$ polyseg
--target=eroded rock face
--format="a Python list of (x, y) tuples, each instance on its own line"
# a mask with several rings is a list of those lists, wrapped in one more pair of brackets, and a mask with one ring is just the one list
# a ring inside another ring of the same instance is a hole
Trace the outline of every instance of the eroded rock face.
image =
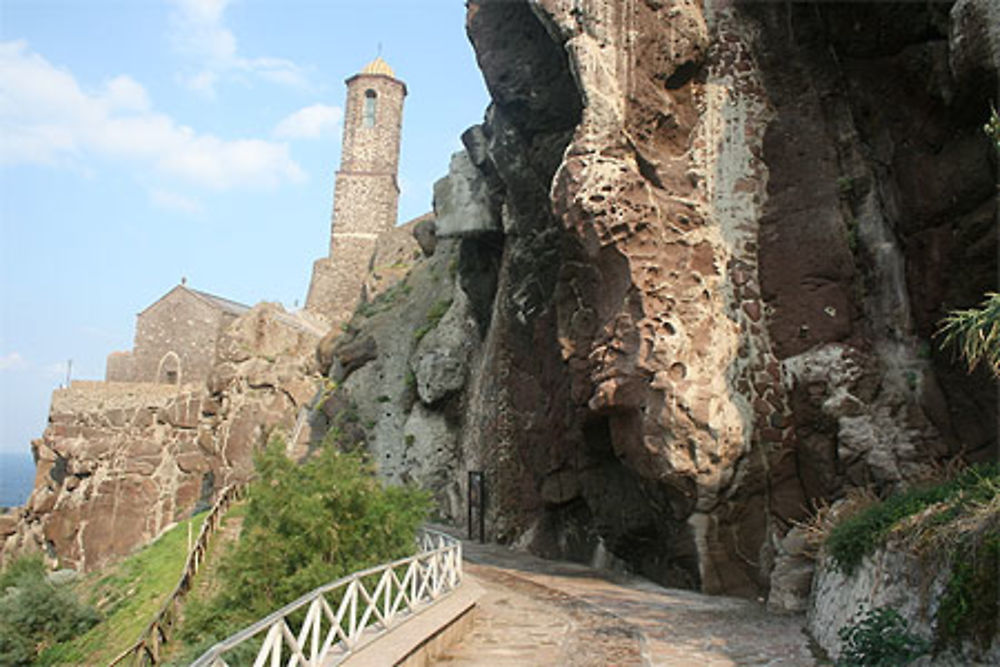
[[(315, 398), (317, 380), (312, 359), (319, 335), (309, 325), (271, 304), (261, 304), (233, 322), (223, 335), (219, 357), (206, 385), (175, 386), (137, 383), (74, 382), (70, 388), (54, 391), (48, 425), (42, 437), (32, 443), (37, 468), (35, 487), (26, 505), (7, 517), (9, 526), (0, 526), (0, 558), (22, 551), (42, 550), (65, 567), (92, 569), (122, 556), (157, 537), (170, 524), (212, 504), (219, 489), (231, 483), (246, 481), (253, 471), (253, 454), (277, 427), (293, 436), (298, 414)], [(289, 452), (302, 450), (310, 432), (300, 429), (301, 447), (290, 441)]]
[(892, 489), (964, 446), (973, 458), (994, 452), (997, 441), (978, 427), (995, 422), (994, 388), (985, 377), (968, 379), (928, 339), (944, 310), (980, 300), (996, 270), (996, 164), (978, 126), (988, 106), (981, 84), (997, 77), (968, 15), (990, 10), (961, 3), (948, 16), (948, 6), (777, 6), (682, 2), (472, 2), (467, 27), (494, 101), (483, 125), (467, 133), (469, 156), (490, 183), (502, 221), (502, 244), (491, 241), (499, 271), (481, 351), (473, 359), (461, 445), (466, 467), (486, 469), (491, 484), (493, 534), (545, 554), (589, 559), (600, 542), (630, 566), (663, 582), (750, 595), (767, 589), (777, 559), (781, 583), (773, 607), (802, 609), (808, 576), (787, 532), (816, 499), (835, 499), (853, 484)]

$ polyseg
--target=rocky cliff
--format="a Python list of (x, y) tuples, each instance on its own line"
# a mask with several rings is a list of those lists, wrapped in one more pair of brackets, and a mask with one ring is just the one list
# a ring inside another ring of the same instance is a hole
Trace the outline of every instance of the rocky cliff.
[[(103, 548), (78, 495), (112, 493), (112, 478), (136, 480), (154, 511), (123, 513), (146, 536), (204, 494), (205, 485), (247, 475), (248, 453), (269, 427), (280, 423), (318, 441), (334, 428), (343, 446), (366, 445), (387, 480), (418, 482), (434, 491), (442, 519), (463, 520), (468, 470), (486, 472), (489, 537), (541, 554), (624, 566), (668, 585), (753, 596), (769, 593), (772, 608), (802, 609), (813, 573), (794, 522), (856, 485), (892, 490), (947, 458), (983, 459), (996, 456), (996, 384), (986, 373), (968, 376), (931, 337), (946, 310), (974, 304), (997, 283), (997, 162), (980, 128), (997, 88), (1000, 20), (992, 3), (749, 3), (672, 0), (471, 0), (467, 28), (492, 99), (483, 122), (465, 131), (448, 175), (435, 186), (435, 215), (379, 244), (363, 302), (351, 322), (320, 342), (318, 357), (327, 381), (306, 429), (292, 427), (296, 410), (310, 403), (309, 362), (296, 354), (233, 344), (204, 392), (114, 417), (100, 413), (53, 423), (39, 447), (42, 480), (20, 520), (33, 538), (82, 563)], [(96, 448), (80, 458), (107, 460), (108, 476), (89, 475), (73, 449)], [(63, 523), (39, 520), (44, 504), (75, 509)], [(84, 445), (58, 428), (95, 428)], [(150, 452), (128, 449), (149, 441), (173, 443)], [(200, 446), (203, 455), (191, 464), (184, 456)]]
[[(273, 304), (260, 304), (227, 327), (209, 382), (181, 387), (151, 383), (77, 382), (53, 393), (48, 425), (42, 437), (32, 443), (36, 466), (35, 488), (25, 506), (0, 518), (0, 556), (5, 558), (17, 552), (42, 550), (63, 567), (89, 570), (122, 556), (154, 539), (166, 528), (200, 508), (207, 508), (224, 485), (246, 481), (253, 472), (252, 454), (277, 427), (292, 435), (298, 419), (318, 390), (313, 358), (318, 335)], [(303, 443), (308, 440), (308, 429), (299, 429)]]
[(324, 355), (339, 388), (326, 403), (327, 418), (356, 409), (386, 476), (431, 484), (447, 517), (462, 518), (467, 470), (486, 470), (489, 498), (490, 536), (546, 555), (591, 560), (608, 555), (663, 583), (750, 596), (772, 590), (772, 607), (798, 610), (805, 604), (811, 572), (790, 529), (817, 501), (838, 499), (850, 486), (896, 489), (944, 458), (984, 459), (996, 455), (996, 385), (986, 373), (969, 376), (931, 338), (946, 309), (974, 304), (995, 285), (997, 246), (996, 158), (980, 128), (997, 88), (997, 43), (989, 2), (937, 4), (663, 2), (659, 0), (494, 2), (469, 2), (468, 31), (493, 100), (483, 123), (467, 130), (448, 177), (435, 187), (437, 247), (390, 299), (375, 302)]

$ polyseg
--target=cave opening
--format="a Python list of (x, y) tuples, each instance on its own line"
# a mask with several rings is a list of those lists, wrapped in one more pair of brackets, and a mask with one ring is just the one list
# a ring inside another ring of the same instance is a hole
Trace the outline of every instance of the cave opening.
[(674, 515), (671, 500), (671, 486), (656, 480), (642, 477), (617, 455), (614, 443), (614, 422), (623, 419), (622, 415), (599, 415), (591, 418), (583, 426), (583, 441), (580, 473), (582, 494), (589, 511), (592, 532), (601, 538), (605, 548), (631, 570), (666, 586), (696, 589), (699, 584), (697, 559), (690, 530), (685, 520)]

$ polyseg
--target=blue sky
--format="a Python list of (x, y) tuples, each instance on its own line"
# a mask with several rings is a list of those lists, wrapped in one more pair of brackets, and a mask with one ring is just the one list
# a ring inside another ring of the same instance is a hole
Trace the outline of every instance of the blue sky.
[(430, 210), (432, 182), (446, 173), (450, 153), (460, 149), (459, 133), (481, 120), (488, 99), (464, 30), (464, 3), (459, 0), (116, 0), (0, 0), (0, 435), (0, 451), (29, 451), (29, 441), (44, 429), (51, 390), (65, 380), (68, 359), (75, 379), (102, 379), (108, 352), (131, 348), (135, 314), (186, 277), (190, 286), (250, 304), (263, 300), (282, 302), (289, 310), (304, 300), (312, 261), (327, 252), (334, 172), (338, 165), (345, 79), (380, 53), (408, 86), (402, 139), (400, 222)]

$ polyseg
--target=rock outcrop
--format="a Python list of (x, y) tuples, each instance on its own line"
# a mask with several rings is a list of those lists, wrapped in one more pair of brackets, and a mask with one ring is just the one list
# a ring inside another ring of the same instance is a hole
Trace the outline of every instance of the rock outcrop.
[[(942, 459), (960, 455), (974, 461), (996, 453), (996, 386), (985, 373), (969, 377), (931, 339), (937, 321), (950, 308), (977, 303), (996, 276), (996, 161), (980, 128), (996, 83), (995, 36), (974, 18), (994, 10), (972, 1), (949, 6), (651, 2), (478, 2), (468, 3), (468, 31), (493, 100), (483, 123), (467, 131), (448, 180), (436, 186), (440, 216), (434, 261), (447, 260), (457, 273), (427, 297), (411, 272), (412, 305), (399, 305), (392, 316), (418, 334), (372, 333), (364, 323), (335, 351), (334, 372), (364, 420), (374, 421), (374, 450), (388, 477), (403, 478), (410, 465), (432, 483), (446, 515), (457, 516), (468, 469), (487, 472), (491, 537), (546, 555), (591, 560), (605, 548), (629, 567), (664, 583), (751, 596), (773, 590), (772, 608), (803, 609), (812, 570), (794, 526), (816, 502), (834, 500), (854, 485), (894, 490)], [(359, 346), (372, 352), (360, 369), (344, 375)], [(361, 395), (385, 396), (382, 415)], [(428, 324), (435, 299), (447, 310)]]
[[(948, 633), (942, 628), (950, 623), (969, 625), (967, 618), (944, 618), (941, 612), (955, 582), (962, 579), (955, 576), (956, 569), (971, 564), (956, 562), (956, 557), (941, 558), (939, 544), (916, 549), (898, 534), (889, 539), (887, 544), (865, 558), (855, 571), (848, 575), (840, 571), (829, 557), (821, 558), (813, 583), (813, 601), (808, 610), (807, 629), (818, 645), (833, 659), (839, 658), (845, 646), (838, 630), (855, 622), (866, 612), (882, 608), (893, 609), (905, 621), (908, 633), (920, 637), (939, 652), (933, 659), (919, 664), (976, 665), (997, 664), (1000, 659), (1000, 635), (996, 632), (995, 621), (973, 631), (961, 627), (968, 635), (961, 640), (953, 636), (945, 643), (938, 638)], [(975, 603), (976, 609), (961, 608), (967, 617), (980, 612), (981, 605)], [(980, 554), (991, 559), (995, 568), (997, 557)]]
[[(296, 430), (297, 416), (314, 398), (317, 386), (313, 357), (318, 335), (307, 323), (286, 313), (278, 305), (262, 304), (235, 320), (225, 331), (219, 344), (218, 357), (206, 384), (179, 387), (154, 383), (78, 382), (53, 393), (48, 426), (42, 437), (32, 443), (37, 468), (35, 487), (26, 505), (7, 517), (9, 526), (1, 527), (0, 557), (26, 550), (43, 550), (64, 567), (91, 570), (152, 540), (174, 522), (212, 504), (217, 491), (225, 485), (246, 481), (253, 472), (253, 455), (276, 427), (291, 435)], [(300, 456), (308, 439), (308, 429), (300, 429)]]
[(493, 474), (495, 532), (544, 553), (585, 557), (600, 541), (634, 568), (662, 581), (746, 595), (766, 588), (784, 535), (814, 500), (835, 498), (853, 484), (889, 489), (913, 477), (932, 461), (964, 450), (974, 457), (995, 452), (996, 436), (977, 429), (995, 422), (995, 388), (985, 376), (969, 380), (929, 338), (946, 308), (974, 302), (991, 286), (996, 269), (996, 166), (980, 127), (997, 74), (995, 63), (974, 75), (948, 71), (948, 8), (900, 6), (735, 5), (676, 2), (480, 3), (470, 5), (469, 30), (494, 101), (483, 127), (489, 163), (483, 174), (500, 179), (504, 237), (496, 300), (485, 344), (480, 425), (464, 448)]

